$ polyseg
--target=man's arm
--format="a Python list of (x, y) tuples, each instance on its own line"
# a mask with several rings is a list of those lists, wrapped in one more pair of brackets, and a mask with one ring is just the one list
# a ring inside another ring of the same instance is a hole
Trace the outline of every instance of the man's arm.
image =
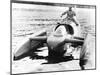
[(63, 12), (65, 13), (62, 13), (61, 17), (67, 13), (67, 11)]

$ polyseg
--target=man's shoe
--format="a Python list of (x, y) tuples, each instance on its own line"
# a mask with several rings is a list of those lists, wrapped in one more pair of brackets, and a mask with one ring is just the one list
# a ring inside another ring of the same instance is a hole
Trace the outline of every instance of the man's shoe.
[(79, 26), (79, 24), (76, 24), (76, 26)]

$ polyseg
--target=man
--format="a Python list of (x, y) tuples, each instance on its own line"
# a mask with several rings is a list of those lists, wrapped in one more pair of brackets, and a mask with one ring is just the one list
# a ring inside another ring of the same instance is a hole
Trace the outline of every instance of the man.
[(75, 15), (76, 17), (76, 14), (73, 10), (72, 12), (72, 7), (69, 7), (69, 10), (68, 10), (63, 13), (62, 12), (61, 18), (62, 16), (67, 14), (66, 18), (63, 19), (63, 21), (69, 20), (73, 21), (76, 25), (77, 27), (79, 25), (77, 21), (76, 20)]

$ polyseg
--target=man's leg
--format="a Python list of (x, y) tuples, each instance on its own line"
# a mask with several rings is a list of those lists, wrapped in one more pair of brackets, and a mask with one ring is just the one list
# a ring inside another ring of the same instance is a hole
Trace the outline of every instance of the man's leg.
[(77, 27), (79, 24), (75, 17), (74, 16), (72, 20), (76, 25)]

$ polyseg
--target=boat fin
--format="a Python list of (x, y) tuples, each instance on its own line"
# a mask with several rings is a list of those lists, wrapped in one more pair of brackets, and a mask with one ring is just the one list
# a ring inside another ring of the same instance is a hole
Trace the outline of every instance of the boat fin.
[(78, 43), (76, 44), (80, 43), (83, 44), (84, 40), (76, 39), (72, 38), (70, 39), (66, 38), (65, 41), (65, 43)]
[(84, 38), (83, 37), (79, 37), (75, 36), (72, 38), (80, 40), (84, 40)]
[(39, 36), (35, 37), (29, 39), (31, 40), (38, 41), (45, 41), (46, 43), (47, 37), (48, 36)]

